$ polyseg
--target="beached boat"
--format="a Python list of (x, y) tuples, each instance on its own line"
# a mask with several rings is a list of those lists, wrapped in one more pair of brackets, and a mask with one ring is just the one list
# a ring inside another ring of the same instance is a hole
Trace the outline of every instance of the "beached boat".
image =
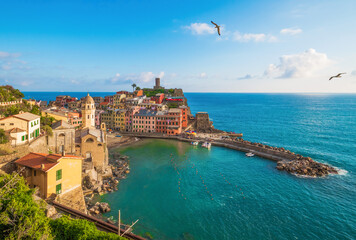
[(191, 142), (191, 145), (198, 146), (199, 143), (197, 142)]
[(252, 157), (256, 155), (251, 152), (249, 152), (245, 154), (247, 157)]
[(202, 142), (202, 147), (210, 149), (211, 145), (212, 144), (208, 142), (204, 142), (203, 144)]

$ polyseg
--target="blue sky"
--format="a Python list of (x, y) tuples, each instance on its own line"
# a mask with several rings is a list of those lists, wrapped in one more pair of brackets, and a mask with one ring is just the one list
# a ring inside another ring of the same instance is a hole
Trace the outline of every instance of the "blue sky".
[[(356, 92), (356, 14), (356, 2), (352, 0), (328, 0), (318, 1), (314, 0), (248, 1), (187, 1), (183, 0), (177, 1), (131, 0), (127, 1), (106, 0), (60, 1), (31, 1), (1, 0), (0, 5), (0, 84), (11, 84), (24, 91), (114, 91), (122, 89), (130, 89), (132, 82), (144, 88), (153, 86), (154, 77), (161, 77), (162, 86), (171, 87), (179, 87), (190, 92)], [(222, 26), (222, 35), (218, 37), (210, 21), (212, 20)], [(328, 77), (339, 72), (348, 72), (343, 78), (328, 81)]]

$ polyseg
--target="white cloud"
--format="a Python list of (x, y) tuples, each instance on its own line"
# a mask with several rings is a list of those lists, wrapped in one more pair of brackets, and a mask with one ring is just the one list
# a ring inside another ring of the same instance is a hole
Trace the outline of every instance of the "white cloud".
[(119, 81), (120, 74), (118, 73), (117, 72), (113, 78), (111, 78), (111, 83), (115, 83)]
[(246, 74), (246, 75), (242, 77), (238, 77), (237, 80), (246, 80), (255, 78), (255, 76), (253, 76), (250, 74)]
[(160, 78), (163, 78), (165, 74), (164, 72), (159, 72), (161, 73), (157, 76)]
[(277, 41), (277, 38), (275, 36), (269, 35), (262, 33), (256, 33), (258, 34), (253, 33), (249, 33), (241, 34), (241, 33), (237, 31), (233, 33), (233, 38), (231, 38), (235, 41), (244, 42), (251, 42), (249, 41), (256, 42), (263, 42), (267, 41), (269, 42), (273, 42)]
[(20, 54), (18, 53), (14, 53), (4, 52), (0, 51), (0, 58), (15, 58), (20, 56)]
[(298, 28), (284, 28), (286, 29), (282, 29), (280, 32), (281, 34), (288, 35), (296, 35), (302, 33), (302, 29)]
[(355, 70), (351, 72), (351, 75), (356, 76), (356, 70)]
[(264, 75), (268, 77), (279, 78), (297, 78), (306, 77), (310, 76), (317, 71), (325, 68), (331, 64), (332, 62), (325, 53), (320, 53), (316, 52), (316, 50), (311, 48), (302, 53), (298, 54), (290, 55), (285, 55), (280, 58), (280, 62), (278, 65), (270, 64), (268, 68), (265, 72)]
[(152, 72), (142, 72), (137, 78), (137, 79), (139, 82), (143, 82), (145, 83), (149, 82), (153, 80), (155, 76)]
[(190, 33), (197, 35), (212, 34), (216, 33), (216, 31), (214, 27), (209, 25), (210, 24), (204, 23), (193, 23), (189, 25), (191, 26), (186, 26), (183, 28), (188, 29), (192, 32)]
[(202, 72), (199, 77), (202, 78), (206, 78), (207, 76), (208, 75), (204, 72)]

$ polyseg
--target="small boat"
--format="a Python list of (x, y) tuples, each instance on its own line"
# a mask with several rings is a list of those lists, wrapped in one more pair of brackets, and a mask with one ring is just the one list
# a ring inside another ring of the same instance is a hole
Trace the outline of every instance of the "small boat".
[(191, 142), (191, 145), (196, 146), (198, 146), (199, 143), (197, 142)]
[(252, 157), (256, 155), (251, 152), (249, 152), (245, 154), (247, 157)]
[(208, 142), (204, 142), (202, 145), (202, 147), (210, 149), (211, 145), (212, 144)]

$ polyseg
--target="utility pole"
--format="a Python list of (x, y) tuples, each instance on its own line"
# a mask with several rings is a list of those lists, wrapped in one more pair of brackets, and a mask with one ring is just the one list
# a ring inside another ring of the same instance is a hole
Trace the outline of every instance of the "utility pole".
[(118, 234), (120, 237), (121, 231), (120, 233), (121, 227), (121, 217), (120, 210), (118, 210)]

